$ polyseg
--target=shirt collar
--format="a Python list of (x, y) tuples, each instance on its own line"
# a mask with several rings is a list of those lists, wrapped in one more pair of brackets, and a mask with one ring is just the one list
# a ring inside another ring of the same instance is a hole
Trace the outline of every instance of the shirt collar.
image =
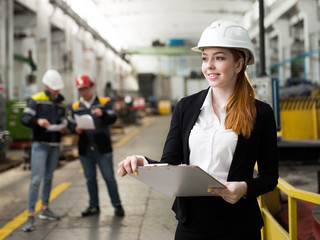
[(201, 108), (199, 109), (201, 110), (205, 107), (212, 105), (211, 101), (212, 97), (212, 87), (210, 87), (205, 99)]
[(94, 93), (92, 97), (89, 101), (87, 101), (82, 97), (80, 97), (80, 101), (84, 103), (86, 104), (84, 105), (88, 105), (91, 106), (94, 101), (96, 97), (96, 96)]
[[(206, 107), (211, 106), (212, 108), (212, 92), (213, 90), (211, 86), (208, 92), (201, 108), (199, 109), (201, 110)], [(220, 112), (223, 113), (227, 112), (226, 111), (226, 106), (222, 107), (224, 108), (221, 108)]]

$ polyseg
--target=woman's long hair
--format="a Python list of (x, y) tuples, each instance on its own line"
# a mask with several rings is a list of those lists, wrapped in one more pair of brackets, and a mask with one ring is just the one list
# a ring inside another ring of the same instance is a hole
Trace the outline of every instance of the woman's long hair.
[[(241, 71), (238, 73), (237, 80), (234, 92), (230, 97), (227, 104), (226, 108), (225, 127), (227, 129), (232, 129), (238, 135), (242, 134), (245, 138), (249, 138), (253, 129), (256, 117), (255, 96), (254, 88), (253, 90), (245, 71), (246, 69), (245, 63)], [(236, 63), (241, 57), (244, 58), (243, 52), (234, 49), (230, 49)]]

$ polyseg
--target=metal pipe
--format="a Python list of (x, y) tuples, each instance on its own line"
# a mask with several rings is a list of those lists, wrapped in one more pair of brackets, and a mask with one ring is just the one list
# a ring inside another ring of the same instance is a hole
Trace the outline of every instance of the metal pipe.
[(317, 172), (317, 176), (318, 190), (318, 194), (320, 194), (320, 170), (318, 170)]
[(259, 0), (259, 42), (260, 46), (259, 50), (260, 56), (259, 75), (259, 77), (262, 77), (267, 75), (266, 73), (265, 54), (265, 37), (264, 18), (264, 0)]

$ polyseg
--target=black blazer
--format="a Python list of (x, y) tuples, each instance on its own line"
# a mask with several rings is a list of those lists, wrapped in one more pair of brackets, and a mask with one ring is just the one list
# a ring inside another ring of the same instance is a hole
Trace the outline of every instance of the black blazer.
[[(273, 111), (269, 105), (256, 99), (257, 116), (254, 128), (249, 139), (244, 138), (242, 135), (238, 135), (238, 141), (228, 175), (228, 181), (245, 181), (248, 186), (248, 190), (246, 199), (242, 199), (235, 204), (226, 203), (221, 197), (177, 197), (172, 207), (176, 214), (176, 218), (182, 223), (189, 224), (194, 224), (204, 226), (213, 224), (220, 225), (222, 230), (225, 224), (236, 223), (240, 226), (248, 224), (260, 228), (263, 224), (259, 207), (257, 203), (256, 197), (273, 190), (277, 186), (278, 180), (278, 157), (276, 127)], [(190, 152), (188, 143), (190, 133), (200, 113), (200, 109), (210, 88), (182, 99), (177, 103), (174, 109), (171, 121), (170, 129), (165, 143), (161, 162), (177, 165), (182, 163), (189, 164), (189, 156)], [(256, 161), (258, 165), (259, 174), (254, 177), (254, 168)]]

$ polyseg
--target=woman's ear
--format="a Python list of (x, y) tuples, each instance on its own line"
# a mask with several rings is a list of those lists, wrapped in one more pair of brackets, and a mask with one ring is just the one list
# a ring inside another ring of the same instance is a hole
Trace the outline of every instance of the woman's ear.
[(237, 74), (241, 71), (244, 66), (244, 59), (241, 57), (236, 64), (236, 74)]

